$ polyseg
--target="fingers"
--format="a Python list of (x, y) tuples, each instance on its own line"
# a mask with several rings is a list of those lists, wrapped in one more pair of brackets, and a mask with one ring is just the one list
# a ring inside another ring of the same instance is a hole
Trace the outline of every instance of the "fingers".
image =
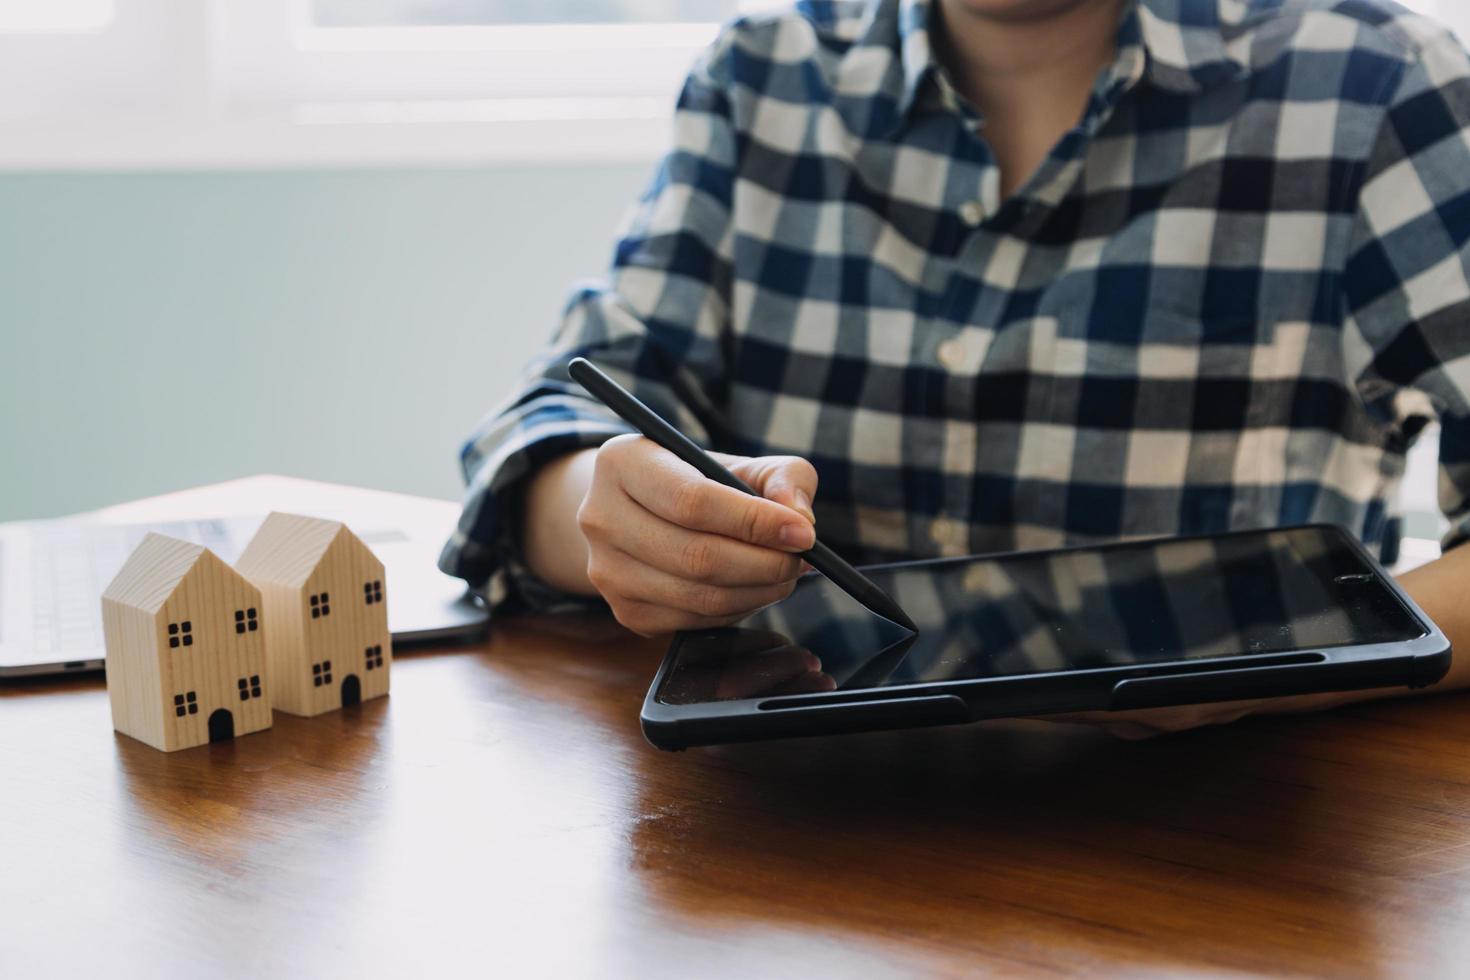
[(681, 630), (713, 628), (729, 625), (765, 606), (789, 596), (796, 585), (794, 579), (766, 585), (742, 586), (722, 586), (689, 580), (642, 563), (624, 553), (620, 556), (594, 555), (588, 566), (588, 577), (608, 601), (618, 622), (643, 635), (657, 635)]
[(725, 486), (707, 478), (670, 453), (650, 443), (642, 445), (630, 443), (611, 452), (637, 453), (637, 460), (615, 461), (619, 483), (627, 494), (652, 513), (682, 528), (716, 534), (764, 547), (795, 553), (809, 550), (816, 540), (811, 521), (790, 507)]
[(769, 456), (754, 458), (720, 456), (720, 461), (765, 497), (798, 511), (812, 523), (816, 523), (812, 505), (818, 487), (818, 475), (811, 463), (799, 457), (791, 456)]
[[(796, 508), (745, 493), (707, 478), (669, 452), (642, 437), (626, 436), (610, 440), (599, 449), (590, 485), (577, 512), (577, 523), (588, 546), (587, 576), (623, 624), (644, 635), (725, 626), (789, 595), (806, 566), (798, 556), (816, 543), (812, 522)], [(728, 458), (748, 465), (746, 476), (810, 511), (810, 493), (815, 490), (815, 474), (804, 461), (788, 457), (744, 461)]]
[(790, 595), (795, 585), (794, 579), (748, 586), (718, 586), (681, 577), (630, 559), (619, 572), (619, 587), (624, 594), (636, 600), (655, 601), (710, 619), (743, 616)]
[(715, 629), (731, 625), (746, 616), (749, 612), (717, 617), (705, 616), (658, 603), (633, 600), (620, 595), (606, 596), (614, 617), (620, 624), (638, 635), (651, 638), (683, 631)]
[[(625, 523), (627, 530), (623, 549), (643, 562), (670, 574), (698, 583), (728, 586), (757, 586), (791, 581), (802, 574), (804, 562), (794, 554), (758, 546), (715, 534), (691, 531), (646, 513), (641, 521), (630, 517)], [(639, 508), (637, 502), (627, 497), (627, 508)]]
[(769, 585), (792, 580), (804, 572), (804, 562), (792, 553), (757, 546), (716, 534), (693, 531), (664, 520), (615, 487), (584, 504), (578, 520), (594, 554), (600, 548), (612, 547), (645, 564), (697, 583), (728, 586)]

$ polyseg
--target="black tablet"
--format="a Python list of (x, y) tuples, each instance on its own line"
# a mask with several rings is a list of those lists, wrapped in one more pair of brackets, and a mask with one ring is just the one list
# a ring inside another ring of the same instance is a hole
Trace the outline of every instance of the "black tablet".
[(790, 597), (728, 628), (677, 634), (645, 700), (641, 721), (647, 739), (660, 748), (972, 721), (1075, 711), (1112, 710), (1376, 687), (1423, 687), (1443, 677), (1452, 655), (1446, 637), (1350, 535), (1334, 525), (1302, 527), (875, 566), (864, 569), (918, 624), (917, 634), (867, 611), (822, 577), (807, 574)]

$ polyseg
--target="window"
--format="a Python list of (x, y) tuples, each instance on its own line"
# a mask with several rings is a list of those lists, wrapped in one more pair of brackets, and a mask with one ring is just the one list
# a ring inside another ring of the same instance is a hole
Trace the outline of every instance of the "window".
[(330, 614), (329, 595), (326, 591), (321, 593), (311, 595), (310, 599), (311, 615), (313, 619), (324, 617)]
[(332, 679), (331, 671), (332, 667), (330, 659), (325, 661), (318, 663), (312, 665), (313, 680), (314, 686), (320, 686), (331, 683)]
[(86, 33), (100, 31), (109, 26), (115, 15), (114, 0), (12, 0), (0, 6), (0, 33)]
[(248, 678), (244, 677), (238, 678), (237, 685), (240, 700), (244, 701), (262, 696), (262, 689), (259, 675), (252, 675)]
[[(794, 0), (200, 0), (178, 3), (106, 0), (6, 0), (0, 3), (0, 166), (32, 170), (52, 167), (281, 166), (312, 164), (586, 161), (647, 161), (666, 148), (672, 99), (696, 54), (730, 16), (791, 4)], [(1470, 41), (1470, 4), (1462, 0), (1403, 0), (1413, 10), (1439, 18)]]
[(188, 647), (192, 645), (193, 641), (191, 630), (191, 620), (168, 624), (169, 648), (176, 648), (180, 646)]
[(256, 631), (258, 627), (257, 611), (253, 606), (244, 610), (236, 610), (234, 614), (234, 625), (236, 634), (242, 634), (248, 631)]
[(324, 27), (447, 26), (535, 23), (592, 23), (705, 21), (718, 22), (732, 17), (741, 5), (735, 0), (468, 0), (379, 0), (373, 4), (357, 0), (311, 0), (310, 15), (314, 25)]
[(665, 148), (673, 99), (690, 64), (723, 21), (741, 12), (790, 0), (198, 0), (170, 3), (135, 0), (3, 0), (0, 4), (0, 167), (35, 169), (279, 166), (585, 160), (647, 161)]
[(378, 644), (366, 648), (365, 653), (365, 666), (366, 670), (370, 671), (383, 666), (383, 660), (382, 645)]
[(188, 690), (188, 692), (174, 695), (175, 716), (182, 717), (186, 714), (198, 714), (198, 708), (196, 692)]
[(364, 592), (365, 604), (370, 605), (383, 602), (383, 597), (382, 584), (380, 580), (373, 581), (364, 583)]
[(1415, 11), (1435, 18), (1459, 33), (1462, 40), (1470, 41), (1470, 7), (1465, 4), (1464, 0), (1401, 0), (1404, 6)]
[(211, 82), (236, 104), (284, 110), (300, 122), (316, 125), (450, 124), (644, 117), (654, 114), (664, 131), (675, 94), (696, 54), (715, 37), (720, 22), (759, 3), (730, 0), (424, 0), (254, 0), (248, 3), (218, 2), (210, 35), (213, 43)]

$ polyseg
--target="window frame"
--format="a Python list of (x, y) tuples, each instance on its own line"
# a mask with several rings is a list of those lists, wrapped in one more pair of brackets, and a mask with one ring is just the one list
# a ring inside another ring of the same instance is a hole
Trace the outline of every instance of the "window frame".
[[(113, 20), (100, 29), (65, 33), (0, 35), (0, 171), (350, 167), (650, 161), (666, 148), (675, 94), (692, 61), (717, 33), (718, 24), (552, 24), (448, 27), (315, 27), (307, 22), (309, 0), (200, 0), (187, 4), (160, 4), (152, 0), (116, 0)], [(769, 0), (741, 0), (742, 5), (768, 5)]]
[[(111, 22), (69, 30), (0, 32), (0, 171), (176, 170), (650, 162), (667, 148), (675, 92), (692, 61), (718, 32), (715, 23), (474, 25), (445, 27), (316, 27), (308, 21), (310, 0), (205, 0), (165, 4), (152, 0), (114, 0)], [(1439, 18), (1470, 41), (1470, 6), (1459, 0), (1407, 0), (1411, 7)], [(741, 13), (769, 8), (775, 0), (738, 0)]]

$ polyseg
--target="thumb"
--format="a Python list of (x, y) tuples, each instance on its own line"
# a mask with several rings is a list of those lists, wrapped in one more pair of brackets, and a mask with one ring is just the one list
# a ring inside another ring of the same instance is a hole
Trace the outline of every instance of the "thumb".
[(812, 464), (803, 458), (792, 456), (766, 456), (754, 458), (729, 457), (728, 467), (766, 498), (795, 510), (815, 525), (812, 503), (817, 490), (818, 476)]

